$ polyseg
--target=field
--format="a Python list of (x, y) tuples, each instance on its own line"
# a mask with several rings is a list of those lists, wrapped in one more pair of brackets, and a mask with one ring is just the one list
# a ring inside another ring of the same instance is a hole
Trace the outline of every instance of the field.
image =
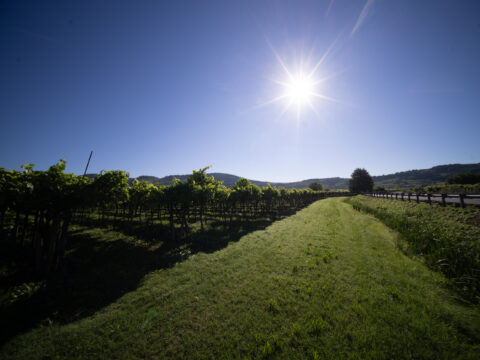
[[(123, 232), (77, 225), (72, 228), (72, 245), (66, 259), (84, 259), (90, 277), (83, 289), (66, 309), (45, 306), (42, 316), (31, 320), (29, 327), (14, 325), (17, 308), (10, 308), (9, 326), (15, 329), (0, 351), (0, 357), (10, 359), (79, 358), (244, 359), (252, 358), (303, 359), (341, 358), (346, 359), (477, 359), (480, 351), (480, 312), (477, 306), (464, 304), (444, 276), (427, 268), (420, 260), (407, 256), (398, 247), (404, 240), (374, 217), (357, 211), (341, 197), (317, 201), (294, 215), (272, 223), (252, 224), (227, 233), (212, 233), (196, 239), (203, 247), (188, 246), (168, 257), (159, 252), (161, 242), (151, 242)], [(72, 273), (82, 265), (72, 261)], [(219, 240), (217, 247), (209, 242)]]

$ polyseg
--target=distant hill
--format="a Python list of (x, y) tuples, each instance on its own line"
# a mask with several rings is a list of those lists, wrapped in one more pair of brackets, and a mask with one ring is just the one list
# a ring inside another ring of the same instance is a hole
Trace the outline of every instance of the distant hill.
[[(429, 169), (411, 170), (387, 175), (373, 176), (375, 186), (380, 186), (387, 189), (398, 188), (419, 187), (438, 184), (443, 184), (447, 178), (463, 173), (468, 172), (476, 174), (480, 174), (480, 163), (474, 164), (456, 164), (435, 166)], [(280, 187), (284, 187), (288, 189), (296, 188), (298, 189), (307, 188), (310, 183), (315, 182), (321, 183), (325, 189), (335, 190), (348, 189), (348, 178), (333, 177), (331, 178), (316, 178), (295, 182), (288, 182), (284, 183), (253, 180), (249, 180), (258, 186), (263, 187), (269, 183), (273, 186)], [(171, 185), (174, 178), (184, 181), (188, 178), (189, 174), (184, 175), (171, 175), (160, 178), (153, 176), (140, 176), (136, 179), (140, 181), (147, 181), (159, 185)], [(222, 181), (225, 186), (231, 187), (242, 177), (224, 173), (208, 173), (217, 180)], [(95, 177), (95, 174), (86, 174), (90, 178)]]
[(375, 186), (381, 186), (385, 188), (423, 187), (425, 186), (439, 184), (444, 184), (446, 179), (459, 174), (467, 172), (475, 174), (480, 174), (480, 163), (474, 164), (455, 164), (435, 166), (429, 169), (413, 170), (386, 175), (378, 176), (373, 176)]
[[(348, 179), (336, 177), (334, 178), (316, 179), (309, 179), (297, 182), (290, 182), (284, 183), (250, 180), (254, 184), (260, 187), (264, 187), (269, 183), (273, 186), (280, 187), (284, 187), (288, 189), (297, 188), (307, 188), (310, 183), (315, 182), (321, 183), (324, 187), (332, 190), (341, 189), (348, 189)], [(162, 178), (158, 178), (151, 176), (140, 176), (136, 179), (140, 181), (146, 181), (161, 185), (171, 185), (174, 178), (176, 178), (181, 181), (185, 181), (189, 175), (170, 175)], [(224, 186), (231, 187), (242, 177), (224, 173), (210, 173), (207, 175), (213, 176), (216, 180), (223, 181)]]

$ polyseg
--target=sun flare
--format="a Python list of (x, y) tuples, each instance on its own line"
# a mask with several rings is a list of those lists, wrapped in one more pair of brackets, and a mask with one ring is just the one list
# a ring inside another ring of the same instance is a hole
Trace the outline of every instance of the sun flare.
[(292, 77), (289, 82), (284, 84), (286, 98), (293, 104), (299, 106), (307, 104), (310, 104), (312, 100), (315, 95), (315, 83), (313, 79), (303, 74), (301, 74)]
[[(281, 116), (291, 109), (297, 112), (297, 120), (300, 120), (304, 108), (310, 109), (319, 117), (319, 113), (316, 108), (319, 101), (327, 101), (339, 103), (344, 103), (336, 99), (321, 93), (319, 87), (323, 88), (321, 84), (338, 74), (325, 74), (321, 66), (335, 45), (338, 37), (329, 47), (317, 62), (311, 57), (304, 57), (299, 59), (294, 63), (288, 66), (271, 44), (269, 45), (283, 71), (283, 79), (276, 77), (270, 80), (281, 86), (281, 93), (275, 97), (258, 105), (263, 106), (275, 103), (284, 103), (283, 111), (281, 112)], [(319, 77), (319, 73), (323, 73), (323, 77)]]

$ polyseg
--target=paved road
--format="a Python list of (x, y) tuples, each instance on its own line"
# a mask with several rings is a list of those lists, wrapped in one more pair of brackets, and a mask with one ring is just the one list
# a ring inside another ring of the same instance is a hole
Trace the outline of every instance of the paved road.
[[(464, 199), (464, 204), (475, 205), (480, 206), (480, 195), (468, 195)], [(458, 194), (447, 194), (445, 201), (448, 203), (460, 203), (460, 199)], [(431, 201), (442, 202), (441, 194), (432, 194)], [(419, 198), (420, 201), (429, 201), (427, 196), (420, 195)], [(416, 201), (416, 194), (412, 194), (409, 201)], [(382, 196), (381, 194), (374, 194), (368, 196), (380, 197), (378, 198), (386, 197), (386, 195)], [(404, 201), (408, 201), (408, 195), (404, 193)], [(398, 200), (402, 200), (399, 192), (398, 194)], [(393, 199), (395, 199), (395, 193), (393, 193)], [(391, 198), (391, 192), (388, 197)]]

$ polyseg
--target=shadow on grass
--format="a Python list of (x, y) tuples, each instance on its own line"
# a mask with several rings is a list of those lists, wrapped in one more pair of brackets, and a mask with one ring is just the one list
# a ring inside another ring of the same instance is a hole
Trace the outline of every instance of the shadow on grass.
[[(69, 232), (67, 262), (70, 284), (67, 292), (58, 279), (52, 279), (42, 289), (0, 308), (0, 315), (3, 324), (0, 328), (0, 346), (19, 334), (25, 332), (40, 324), (48, 324), (52, 322), (65, 324), (91, 315), (114, 301), (126, 293), (135, 290), (145, 275), (153, 270), (167, 268), (195, 253), (202, 252), (210, 253), (226, 247), (229, 242), (235, 242), (250, 232), (263, 229), (274, 221), (258, 219), (246, 222), (236, 222), (227, 228), (220, 223), (212, 222), (204, 232), (195, 232), (181, 241), (171, 241), (171, 235), (165, 225), (154, 225), (147, 231), (144, 226), (136, 226), (124, 227), (122, 232), (113, 233), (100, 229), (95, 230), (86, 228)], [(122, 233), (132, 235), (140, 241), (140, 245), (131, 240), (122, 239)], [(2, 284), (13, 285), (14, 275), (7, 280), (2, 278)], [(21, 277), (17, 275), (17, 284), (25, 283), (24, 270)]]

